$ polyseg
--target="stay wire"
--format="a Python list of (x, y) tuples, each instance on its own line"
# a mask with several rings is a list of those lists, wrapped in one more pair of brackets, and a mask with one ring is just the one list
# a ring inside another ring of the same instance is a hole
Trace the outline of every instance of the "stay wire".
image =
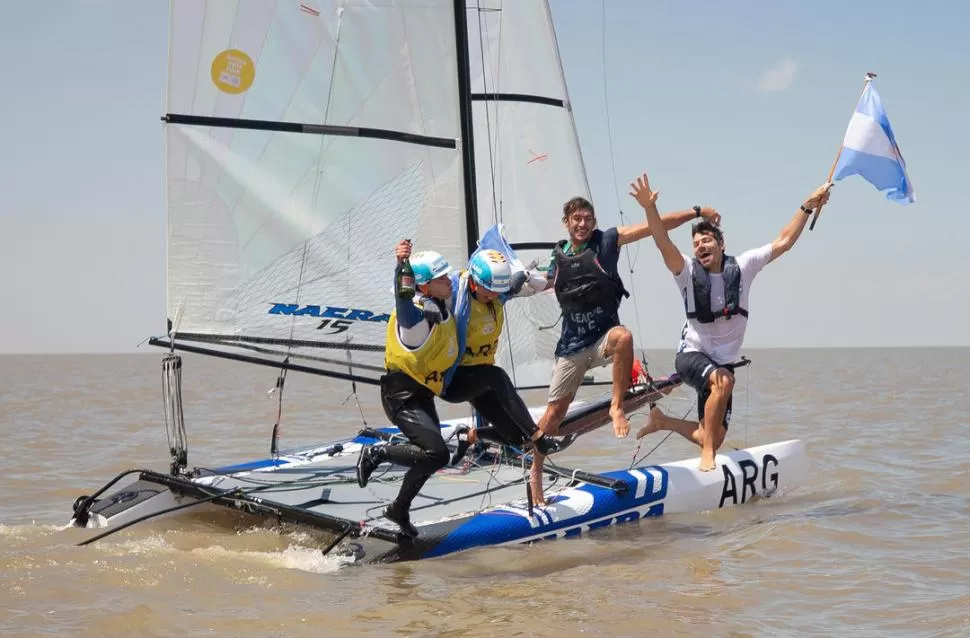
[[(626, 225), (625, 218), (621, 205), (619, 190), (617, 186), (617, 176), (613, 138), (613, 132), (610, 113), (608, 75), (606, 29), (606, 0), (601, 0), (601, 50), (604, 105), (613, 190), (616, 208), (619, 212), (621, 225)], [(641, 359), (644, 363), (648, 361), (643, 343), (643, 324), (639, 310), (639, 300), (634, 290), (630, 295), (633, 301), (637, 333), (641, 338), (640, 351)], [(635, 264), (636, 260), (630, 258), (630, 250), (635, 250), (631, 245), (624, 252), (630, 277), (631, 288), (634, 287)]]

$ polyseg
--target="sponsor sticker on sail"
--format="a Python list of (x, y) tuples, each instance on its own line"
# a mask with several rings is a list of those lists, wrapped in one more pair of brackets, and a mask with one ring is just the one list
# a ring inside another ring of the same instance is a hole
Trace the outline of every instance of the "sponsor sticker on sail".
[(255, 66), (251, 58), (243, 51), (236, 49), (227, 49), (218, 54), (214, 59), (211, 66), (211, 77), (213, 82), (219, 90), (232, 94), (238, 94), (248, 90), (254, 81), (255, 73)]

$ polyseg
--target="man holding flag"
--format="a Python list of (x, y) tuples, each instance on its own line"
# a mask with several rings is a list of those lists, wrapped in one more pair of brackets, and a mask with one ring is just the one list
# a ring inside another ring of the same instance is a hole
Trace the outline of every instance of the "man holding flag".
[(667, 416), (657, 407), (652, 408), (645, 425), (637, 434), (638, 439), (660, 430), (674, 431), (701, 447), (699, 470), (708, 472), (716, 468), (716, 452), (723, 442), (729, 425), (734, 385), (733, 369), (738, 364), (747, 326), (750, 289), (757, 274), (767, 265), (791, 249), (799, 238), (811, 213), (828, 201), (831, 184), (827, 182), (816, 189), (805, 199), (791, 220), (773, 241), (733, 256), (726, 253), (724, 235), (719, 227), (704, 220), (692, 226), (693, 257), (683, 254), (671, 240), (661, 221), (656, 203), (659, 193), (651, 189), (647, 175), (643, 174), (631, 184), (631, 194), (644, 209), (649, 224), (654, 227), (653, 238), (666, 266), (672, 274), (684, 301), (685, 319), (675, 360), (676, 370), (685, 383), (696, 390), (698, 420), (690, 421)]

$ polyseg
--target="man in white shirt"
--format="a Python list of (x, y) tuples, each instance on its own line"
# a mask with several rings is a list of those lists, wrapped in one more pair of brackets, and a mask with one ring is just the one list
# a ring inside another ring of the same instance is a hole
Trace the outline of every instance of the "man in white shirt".
[(652, 409), (646, 426), (638, 432), (637, 439), (662, 429), (675, 431), (702, 448), (699, 470), (707, 472), (716, 468), (715, 456), (726, 435), (730, 415), (734, 382), (733, 365), (739, 358), (748, 318), (750, 287), (756, 275), (765, 266), (793, 247), (815, 209), (828, 201), (831, 183), (823, 184), (810, 195), (774, 241), (734, 257), (725, 254), (722, 231), (715, 225), (703, 220), (692, 228), (693, 258), (681, 253), (673, 243), (660, 222), (655, 200), (659, 193), (651, 190), (647, 176), (643, 174), (631, 186), (631, 193), (645, 210), (648, 222), (652, 229), (655, 242), (683, 297), (687, 316), (675, 362), (677, 372), (685, 383), (697, 390), (698, 422), (673, 418), (663, 414), (658, 407)]

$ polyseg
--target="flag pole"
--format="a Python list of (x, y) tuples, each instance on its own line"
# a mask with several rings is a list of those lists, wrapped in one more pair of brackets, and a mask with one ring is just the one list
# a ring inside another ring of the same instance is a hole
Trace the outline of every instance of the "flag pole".
[[(827, 178), (826, 183), (830, 183), (832, 179), (843, 149), (843, 145), (841, 143), (839, 149), (831, 167)], [(867, 72), (864, 87), (860, 95), (860, 99), (871, 82), (873, 78), (877, 77), (877, 73)], [(809, 227), (810, 231), (814, 230), (815, 225), (820, 214), (823, 206), (821, 203), (814, 213), (813, 218)]]

